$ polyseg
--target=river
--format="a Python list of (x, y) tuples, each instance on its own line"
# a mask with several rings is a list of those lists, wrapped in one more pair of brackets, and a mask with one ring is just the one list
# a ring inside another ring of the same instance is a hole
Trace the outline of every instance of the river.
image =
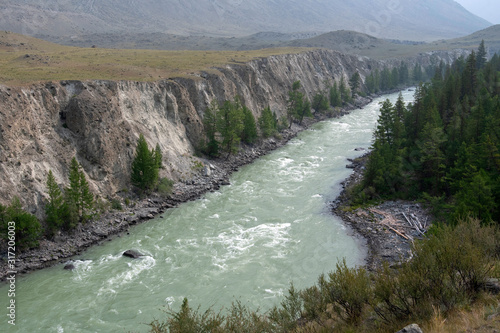
[[(399, 94), (391, 94), (376, 99), (367, 106), (341, 118), (320, 122), (300, 134), (283, 147), (242, 168), (231, 176), (231, 184), (198, 200), (183, 204), (150, 221), (131, 228), (130, 233), (94, 247), (75, 258), (75, 271), (65, 271), (60, 265), (18, 277), (16, 287), (16, 326), (7, 325), (7, 315), (2, 315), (1, 332), (17, 332), (148, 332), (147, 324), (155, 318), (165, 318), (163, 311), (167, 308), (178, 309), (184, 297), (188, 298), (191, 306), (201, 305), (202, 309), (212, 305), (217, 310), (238, 300), (252, 309), (266, 310), (280, 303), (291, 282), (299, 289), (313, 285), (320, 274), (332, 271), (339, 260), (345, 258), (349, 266), (362, 265), (366, 256), (364, 244), (336, 217), (330, 213), (328, 203), (336, 198), (341, 189), (340, 184), (352, 171), (345, 168), (348, 158), (354, 158), (364, 153), (354, 148), (369, 148), (378, 115), (379, 102), (388, 98), (394, 103)], [(135, 249), (145, 254), (144, 258), (135, 260), (121, 256), (126, 249)], [(3, 310), (6, 314), (8, 287), (3, 284), (0, 289)], [(404, 91), (405, 102), (413, 99), (412, 92)]]

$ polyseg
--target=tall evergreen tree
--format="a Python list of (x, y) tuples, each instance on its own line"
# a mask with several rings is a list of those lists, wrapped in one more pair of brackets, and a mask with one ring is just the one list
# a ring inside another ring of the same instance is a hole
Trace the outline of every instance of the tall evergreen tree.
[(357, 94), (357, 92), (361, 84), (361, 79), (360, 75), (358, 71), (356, 71), (351, 77), (349, 81), (349, 83), (352, 95), (352, 98), (355, 98)]
[(258, 122), (259, 122), (259, 126), (262, 136), (265, 138), (269, 137), (273, 135), (277, 132), (277, 124), (276, 119), (271, 110), (269, 106), (263, 110)]
[(237, 97), (234, 102), (229, 101), (225, 101), (221, 107), (220, 105), (217, 115), (217, 128), (222, 140), (221, 145), (222, 149), (227, 153), (227, 158), (238, 150), (240, 140), (240, 136), (244, 128), (242, 107)]
[(483, 39), (480, 44), (478, 50), (476, 60), (476, 68), (478, 69), (482, 69), (485, 65), (487, 61), (487, 53), (485, 45), (484, 39)]
[(334, 81), (333, 85), (330, 89), (329, 97), (330, 99), (330, 105), (333, 107), (338, 107), (342, 105), (342, 102), (339, 90), (338, 91), (338, 86), (336, 81)]
[(51, 170), (50, 170), (47, 178), (46, 187), (47, 185), (48, 200), (45, 206), (46, 220), (47, 225), (49, 234), (52, 235), (56, 231), (62, 228), (64, 224), (67, 213), (67, 209), (62, 192), (59, 187)]
[(147, 143), (143, 135), (140, 134), (137, 144), (135, 155), (132, 165), (131, 181), (133, 185), (138, 187), (141, 191), (152, 190), (156, 185), (158, 181), (158, 163), (156, 159), (154, 150), (150, 151)]
[(241, 140), (246, 143), (251, 144), (255, 142), (256, 141), (258, 136), (256, 122), (255, 123), (255, 118), (252, 113), (251, 110), (244, 106), (243, 106), (242, 110), (243, 114), (243, 130), (241, 134)]
[(207, 136), (207, 140), (205, 148), (205, 153), (211, 157), (215, 157), (219, 155), (219, 143), (217, 139), (217, 113), (219, 108), (216, 100), (214, 99), (206, 110), (203, 118), (203, 122), (206, 136)]
[(301, 89), (301, 85), (300, 81), (295, 81), (292, 86), (292, 90), (289, 93), (288, 103), (287, 110), (287, 114), (290, 127), (294, 119), (296, 120), (301, 124), (304, 117), (308, 117), (312, 116), (311, 111), (311, 106), (309, 101), (300, 90)]

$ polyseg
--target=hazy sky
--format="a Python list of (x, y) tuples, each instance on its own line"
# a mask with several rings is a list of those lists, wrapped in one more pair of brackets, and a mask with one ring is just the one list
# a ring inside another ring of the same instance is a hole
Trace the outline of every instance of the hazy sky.
[(500, 0), (454, 0), (461, 4), (465, 8), (476, 15), (481, 17), (485, 19), (494, 24), (500, 24)]

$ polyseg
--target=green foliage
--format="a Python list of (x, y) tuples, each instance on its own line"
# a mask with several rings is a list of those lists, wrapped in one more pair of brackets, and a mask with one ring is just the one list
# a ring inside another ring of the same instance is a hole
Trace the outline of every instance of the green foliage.
[[(23, 210), (20, 201), (18, 197), (14, 197), (11, 202), (11, 204), (7, 207), (0, 205), (0, 227), (1, 237), (8, 240), (9, 236), (8, 232), (10, 228), (14, 227), (15, 235), (15, 247), (22, 250), (26, 249), (38, 247), (40, 238), (42, 233), (42, 228), (40, 223), (35, 216)], [(15, 226), (10, 225), (9, 222), (14, 222)]]
[(288, 294), (285, 298), (281, 303), (281, 307), (275, 307), (270, 311), (269, 316), (270, 321), (274, 324), (275, 327), (279, 327), (279, 331), (288, 332), (294, 329), (297, 325), (297, 320), (301, 317), (302, 311), (302, 300), (300, 296), (300, 292), (296, 290), (292, 283), (288, 291)]
[(167, 178), (161, 178), (157, 186), (157, 192), (162, 196), (168, 196), (172, 193), (174, 182), (171, 180)]
[(330, 106), (329, 99), (325, 94), (321, 92), (317, 92), (313, 98), (312, 107), (316, 112), (323, 113), (329, 109), (329, 104)]
[(292, 86), (292, 89), (289, 93), (289, 97), (287, 103), (287, 112), (288, 122), (290, 126), (295, 119), (300, 125), (305, 117), (312, 117), (310, 102), (300, 90), (301, 89), (301, 85), (300, 81), (295, 81)]
[(163, 164), (162, 160), (163, 156), (161, 150), (161, 149), (158, 143), (157, 144), (154, 150), (154, 158), (156, 165), (158, 169), (162, 169), (163, 168)]
[(204, 128), (207, 139), (203, 152), (210, 157), (215, 157), (219, 155), (219, 143), (217, 139), (217, 120), (218, 104), (215, 98), (205, 112), (203, 119)]
[(266, 138), (272, 136), (276, 134), (278, 130), (277, 127), (278, 126), (276, 117), (271, 110), (270, 107), (266, 107), (262, 112), (260, 117), (258, 121), (260, 130), (262, 137)]
[(341, 96), (339, 91), (338, 88), (336, 80), (333, 85), (330, 89), (329, 94), (330, 105), (333, 107), (340, 107), (342, 104)]
[(51, 236), (58, 230), (60, 230), (63, 226), (67, 217), (68, 211), (67, 205), (65, 203), (63, 194), (59, 187), (51, 170), (50, 170), (48, 175), (46, 184), (47, 188), (47, 192), (49, 197), (45, 207), (47, 230), (48, 235)]
[(243, 108), (238, 98), (235, 98), (235, 102), (226, 101), (220, 106), (216, 116), (217, 120), (217, 130), (221, 138), (220, 146), (227, 154), (227, 158), (232, 154), (238, 151), (239, 145), (241, 138), (240, 136), (243, 131), (244, 127), (243, 121), (244, 117), (243, 112)]
[(429, 239), (416, 244), (413, 259), (404, 265), (397, 271), (389, 269), (387, 265), (379, 271), (375, 277), (374, 296), (375, 294), (374, 309), (382, 321), (399, 323), (407, 321), (426, 320), (430, 319), (433, 313), (433, 307), (448, 311), (471, 304), (479, 295), (486, 278), (493, 268), (495, 260), (497, 260), (499, 235), (498, 229), (494, 227), (481, 227), (479, 220), (469, 219), (459, 224), (456, 228), (445, 226), (435, 230)]
[(349, 85), (352, 93), (352, 97), (355, 98), (357, 94), (357, 92), (361, 84), (361, 78), (359, 72), (356, 71), (351, 77), (349, 81)]
[(154, 150), (150, 151), (147, 143), (143, 135), (141, 133), (137, 143), (135, 156), (132, 165), (131, 181), (133, 185), (137, 187), (142, 191), (152, 190), (156, 185), (158, 181), (159, 165), (161, 161), (161, 152)]
[(65, 191), (65, 200), (68, 211), (67, 220), (68, 218), (68, 225), (70, 228), (76, 225), (79, 221), (84, 222), (88, 221), (94, 215), (94, 196), (90, 191), (88, 183), (80, 165), (74, 156), (71, 162), (69, 173), (69, 185)]
[(344, 78), (341, 78), (339, 85), (339, 89), (340, 99), (343, 105), (344, 105), (350, 102), (352, 98), (351, 92), (349, 89), (348, 85), (345, 83)]
[[(394, 106), (389, 103), (383, 103), (374, 139), (373, 150), (366, 171), (363, 182), (365, 189), (371, 188), (375, 190), (370, 197), (365, 190), (356, 197), (370, 199), (377, 197), (388, 198), (424, 198), (434, 205), (433, 210), (439, 212), (440, 217), (451, 223), (470, 215), (479, 218), (485, 223), (500, 220), (500, 135), (500, 92), (498, 88), (498, 80), (500, 61), (499, 57), (493, 57), (489, 62), (477, 67), (477, 55), (473, 51), (466, 59), (462, 57), (449, 66), (437, 62), (433, 65), (434, 77), (431, 83), (419, 85), (415, 92), (415, 102), (407, 108), (400, 99)], [(432, 198), (443, 198), (436, 201)]]
[(240, 136), (242, 141), (248, 144), (252, 144), (253, 143), (257, 140), (258, 136), (256, 122), (255, 123), (255, 118), (252, 113), (251, 110), (244, 106), (243, 106), (242, 110), (243, 114), (243, 130)]
[(123, 210), (122, 204), (121, 204), (120, 200), (119, 200), (115, 198), (116, 199), (112, 199), (110, 203), (111, 203), (111, 209), (121, 211)]
[(357, 323), (360, 319), (364, 308), (371, 300), (371, 285), (370, 276), (364, 268), (348, 268), (344, 259), (342, 263), (337, 265), (336, 271), (329, 274), (329, 280), (326, 284), (328, 298), (327, 301), (333, 303), (335, 311), (348, 323)]

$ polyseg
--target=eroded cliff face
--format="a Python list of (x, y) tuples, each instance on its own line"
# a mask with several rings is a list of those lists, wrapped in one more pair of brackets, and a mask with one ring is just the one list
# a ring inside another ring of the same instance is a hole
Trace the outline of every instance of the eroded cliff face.
[(66, 185), (70, 160), (75, 156), (83, 167), (93, 192), (103, 198), (111, 198), (121, 191), (130, 188), (130, 168), (139, 134), (143, 134), (151, 148), (159, 144), (162, 150), (165, 168), (159, 175), (176, 180), (189, 179), (200, 169), (196, 167), (195, 148), (203, 137), (202, 118), (207, 105), (214, 99), (221, 101), (232, 99), (237, 95), (241, 96), (242, 101), (258, 117), (262, 109), (268, 106), (281, 117), (286, 111), (286, 100), (293, 81), (300, 80), (304, 90), (309, 97), (339, 78), (348, 79), (357, 69), (363, 80), (370, 71), (385, 64), (366, 58), (341, 54), (334, 51), (318, 50), (300, 54), (274, 56), (255, 60), (245, 64), (233, 64), (188, 78), (181, 78), (154, 82), (104, 81), (67, 81), (39, 84), (26, 88), (0, 87), (0, 203), (7, 204), (13, 196), (18, 196), (29, 211), (41, 214), (46, 191), (45, 185), (47, 174), (51, 169), (59, 184)]

